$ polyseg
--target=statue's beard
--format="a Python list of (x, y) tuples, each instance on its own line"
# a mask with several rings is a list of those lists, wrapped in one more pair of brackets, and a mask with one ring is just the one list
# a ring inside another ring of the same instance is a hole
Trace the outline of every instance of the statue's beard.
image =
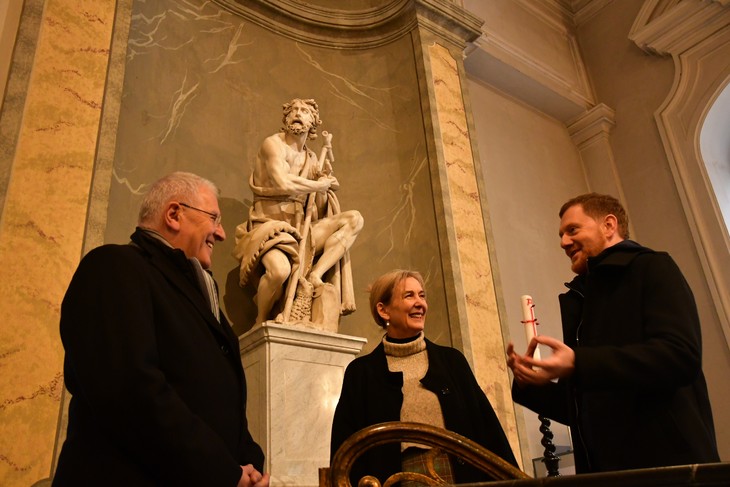
[(293, 134), (296, 135), (300, 135), (308, 132), (310, 128), (301, 123), (289, 122), (288, 122), (286, 126), (288, 131)]

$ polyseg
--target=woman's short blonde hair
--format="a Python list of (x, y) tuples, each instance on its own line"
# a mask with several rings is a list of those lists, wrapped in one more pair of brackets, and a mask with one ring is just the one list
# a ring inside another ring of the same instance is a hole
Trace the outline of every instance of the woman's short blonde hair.
[(425, 285), (422, 275), (417, 271), (397, 269), (380, 276), (369, 286), (369, 300), (371, 313), (376, 323), (382, 328), (386, 328), (386, 322), (379, 314), (377, 308), (378, 303), (382, 303), (386, 305), (390, 304), (393, 296), (393, 291), (401, 282), (410, 277), (416, 279), (425, 290)]

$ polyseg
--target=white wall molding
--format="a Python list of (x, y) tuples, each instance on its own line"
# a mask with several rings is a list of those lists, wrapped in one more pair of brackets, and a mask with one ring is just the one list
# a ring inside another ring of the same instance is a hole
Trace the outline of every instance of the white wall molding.
[(683, 0), (668, 3), (661, 0), (648, 0), (643, 4), (628, 37), (646, 52), (663, 55), (670, 54), (678, 54), (696, 45), (719, 30), (730, 25), (730, 12), (727, 7), (730, 0), (718, 1), (690, 0)]
[(675, 78), (671, 93), (654, 115), (689, 225), (715, 309), (730, 348), (730, 273), (730, 239), (700, 151), (700, 133), (709, 109), (730, 79), (730, 2), (686, 0), (666, 5), (656, 0), (647, 0), (637, 18), (630, 38), (646, 51), (662, 55), (671, 55), (675, 62)]
[(573, 29), (571, 13), (563, 6), (552, 2), (516, 0), (507, 4), (513, 17), (529, 15), (531, 26), (538, 26), (545, 42), (551, 43), (554, 47), (552, 51), (540, 48), (532, 44), (520, 44), (514, 30), (503, 29), (500, 24), (489, 22), (495, 12), (488, 7), (476, 12), (488, 19), (482, 27), (482, 35), (467, 51), (465, 66), (470, 74), (552, 117), (565, 123), (589, 110), (595, 102), (592, 90)]

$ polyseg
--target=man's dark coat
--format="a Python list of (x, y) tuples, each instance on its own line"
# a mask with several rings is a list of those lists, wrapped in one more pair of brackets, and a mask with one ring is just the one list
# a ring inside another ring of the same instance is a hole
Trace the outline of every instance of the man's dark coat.
[[(424, 387), (437, 395), (445, 422), (445, 428), (475, 441), (510, 463), (516, 466), (516, 461), (505, 434), (487, 398), (477, 382), (464, 356), (455, 349), (435, 344), (425, 339), (429, 366), (427, 373), (421, 381)], [(331, 458), (348, 437), (365, 427), (383, 422), (399, 421), (403, 397), (402, 391), (403, 379), (402, 372), (389, 372), (382, 342), (370, 354), (357, 358), (348, 365), (345, 373), (341, 395), (334, 416), (331, 443)], [(353, 467), (350, 480), (354, 486), (363, 475), (373, 475), (383, 483), (391, 475), (401, 471), (401, 443), (392, 443), (369, 450)], [(490, 479), (487, 475), (463, 462), (451, 460), (456, 481), (460, 483), (485, 481)]]
[(132, 236), (133, 245), (105, 245), (90, 252), (81, 262), (72, 280), (62, 304), (60, 329), (65, 351), (65, 382), (72, 395), (69, 410), (68, 434), (61, 453), (53, 486), (103, 485), (108, 486), (132, 486), (175, 485), (235, 487), (241, 475), (240, 465), (251, 463), (263, 472), (263, 452), (249, 434), (246, 417), (246, 383), (240, 360), (238, 340), (221, 312), (221, 324), (217, 321), (199, 287), (192, 267), (182, 251), (168, 247), (138, 229)]
[(651, 250), (631, 241), (623, 241), (588, 260), (588, 273), (566, 284), (570, 291), (560, 296), (564, 342), (575, 351), (575, 371), (572, 377), (546, 387), (512, 388), (515, 401), (547, 417), (571, 426), (578, 473), (711, 462), (719, 461), (716, 445), (712, 414), (702, 367), (702, 346), (699, 320), (693, 295), (680, 270), (668, 254)]

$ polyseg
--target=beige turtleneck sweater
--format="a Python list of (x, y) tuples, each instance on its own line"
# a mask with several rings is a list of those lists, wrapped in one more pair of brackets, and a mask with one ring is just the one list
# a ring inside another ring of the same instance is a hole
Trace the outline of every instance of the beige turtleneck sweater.
[[(416, 340), (402, 344), (390, 342), (383, 338), (383, 343), (389, 371), (403, 373), (403, 402), (399, 419), (404, 422), (412, 422), (423, 423), (437, 427), (444, 428), (444, 419), (437, 396), (422, 385), (420, 381), (425, 375), (428, 369), (428, 358), (426, 350), (426, 345), (423, 332), (421, 332)], [(410, 443), (402, 443), (402, 449), (415, 445)]]

